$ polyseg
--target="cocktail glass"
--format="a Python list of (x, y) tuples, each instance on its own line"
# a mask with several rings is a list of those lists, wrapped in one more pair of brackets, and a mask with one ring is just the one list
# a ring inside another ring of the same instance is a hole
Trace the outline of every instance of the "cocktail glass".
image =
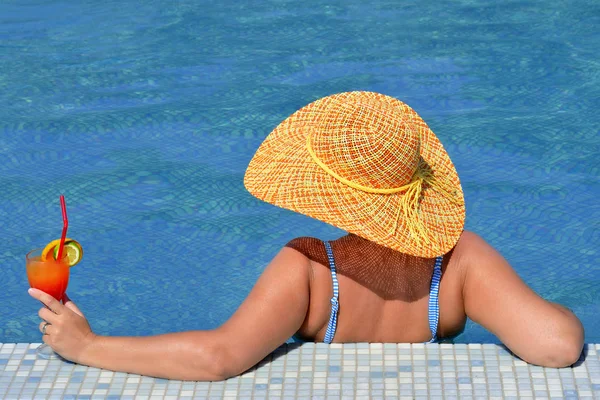
[[(43, 248), (31, 250), (26, 256), (26, 269), (29, 283), (31, 287), (41, 290), (49, 294), (58, 300), (61, 301), (66, 291), (69, 279), (69, 267), (66, 255), (60, 260), (56, 260), (50, 255), (46, 260), (42, 261), (41, 256)], [(51, 359), (60, 358), (49, 345), (43, 344), (36, 349), (36, 354), (40, 357), (46, 359)]]

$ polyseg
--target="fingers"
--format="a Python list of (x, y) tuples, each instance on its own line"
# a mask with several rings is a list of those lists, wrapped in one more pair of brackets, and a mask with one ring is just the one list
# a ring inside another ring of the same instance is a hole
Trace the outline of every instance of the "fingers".
[(80, 316), (85, 318), (83, 314), (80, 310), (75, 304), (67, 295), (66, 292), (63, 297), (63, 302), (64, 306), (74, 312)]
[(85, 318), (83, 314), (75, 304), (71, 301), (65, 304), (65, 307), (69, 309), (80, 316)]
[(39, 317), (44, 321), (51, 323), (55, 323), (58, 317), (57, 314), (56, 314), (47, 308), (43, 307), (38, 312)]
[(38, 300), (48, 307), (51, 310), (55, 313), (60, 315), (62, 310), (63, 305), (60, 302), (50, 295), (38, 289), (31, 288), (27, 291), (32, 297)]
[[(49, 323), (45, 321), (42, 321), (39, 325), (39, 331), (44, 335), (49, 335), (50, 333), (50, 329), (52, 328), (52, 324)], [(44, 327), (45, 325), (45, 329), (44, 331)]]

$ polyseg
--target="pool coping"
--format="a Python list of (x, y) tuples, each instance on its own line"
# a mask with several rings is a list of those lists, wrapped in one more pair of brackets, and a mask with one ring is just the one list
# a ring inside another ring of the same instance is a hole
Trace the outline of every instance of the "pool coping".
[(283, 345), (250, 370), (239, 376), (218, 382), (196, 382), (169, 380), (115, 372), (82, 366), (61, 360), (44, 360), (36, 357), (35, 350), (39, 343), (0, 343), (0, 398), (7, 399), (180, 399), (257, 399), (261, 398), (298, 399), (331, 398), (364, 399), (446, 399), (455, 398), (496, 399), (523, 398), (600, 399), (600, 344), (586, 344), (580, 360), (572, 367), (557, 369), (530, 365), (512, 355), (504, 346), (495, 344), (387, 344), (375, 343), (337, 344), (309, 343)]

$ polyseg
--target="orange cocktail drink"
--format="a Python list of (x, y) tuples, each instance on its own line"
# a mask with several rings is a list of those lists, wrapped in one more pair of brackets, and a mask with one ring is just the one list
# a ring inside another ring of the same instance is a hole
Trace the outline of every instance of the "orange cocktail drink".
[(29, 252), (26, 256), (26, 267), (28, 279), (30, 286), (43, 291), (51, 295), (58, 300), (61, 301), (68, 286), (70, 266), (66, 255), (60, 260), (56, 260), (51, 255), (42, 260), (42, 253), (43, 249), (36, 249)]

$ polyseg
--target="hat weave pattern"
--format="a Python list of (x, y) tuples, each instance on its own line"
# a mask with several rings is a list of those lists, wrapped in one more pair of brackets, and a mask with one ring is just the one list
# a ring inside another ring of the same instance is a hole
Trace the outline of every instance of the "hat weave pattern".
[(464, 225), (465, 209), (462, 189), (455, 169), (439, 140), (412, 108), (397, 99), (374, 92), (348, 92), (325, 97), (302, 108), (285, 120), (270, 133), (258, 149), (247, 169), (244, 182), (250, 193), (266, 202), (310, 216), (403, 253), (424, 257), (436, 257), (449, 251), (456, 243)]

